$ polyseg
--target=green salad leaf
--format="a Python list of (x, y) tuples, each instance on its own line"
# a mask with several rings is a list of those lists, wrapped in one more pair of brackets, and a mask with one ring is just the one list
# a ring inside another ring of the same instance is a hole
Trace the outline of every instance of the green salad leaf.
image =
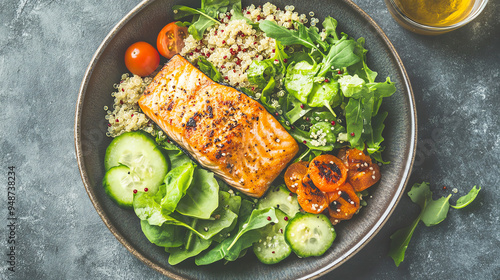
[[(244, 222), (240, 222), (238, 232), (234, 235), (231, 236), (204, 254), (197, 257), (195, 261), (197, 265), (207, 265), (220, 260), (225, 259), (229, 261), (233, 261), (237, 259), (243, 250), (250, 247), (256, 241), (260, 238), (261, 234), (255, 229), (259, 229), (274, 221), (275, 223), (277, 220), (274, 208), (266, 208), (260, 210), (254, 209), (249, 217)], [(242, 212), (241, 216), (244, 216)]]
[(160, 226), (154, 225), (150, 225), (147, 220), (141, 220), (141, 228), (143, 232), (149, 241), (154, 244), (158, 246), (165, 247), (178, 247), (183, 244), (182, 239), (185, 235), (185, 228), (174, 225), (168, 224), (164, 224)]
[(477, 186), (474, 186), (469, 192), (468, 194), (461, 197), (457, 200), (456, 205), (452, 205), (450, 206), (456, 209), (460, 209), (465, 207), (471, 203), (473, 201), (474, 201), (478, 194), (481, 189), (481, 187), (477, 188)]
[(220, 73), (213, 64), (208, 61), (205, 57), (200, 56), (198, 59), (197, 64), (200, 70), (212, 79), (213, 81), (218, 82), (222, 80), (222, 77)]
[(269, 20), (265, 20), (259, 23), (259, 28), (265, 32), (267, 37), (273, 38), (278, 41), (283, 45), (287, 46), (292, 45), (302, 45), (308, 48), (318, 50), (321, 54), (321, 52), (316, 46), (310, 37), (308, 29), (302, 23), (296, 22), (298, 30), (287, 29), (286, 27), (280, 26), (274, 22)]
[[(175, 210), (184, 215), (201, 219), (209, 219), (213, 211), (218, 207), (219, 187), (213, 173), (197, 167), (192, 174), (192, 181), (184, 196), (180, 200)], [(189, 175), (189, 172), (185, 173)]]
[[(421, 211), (419, 215), (410, 226), (400, 229), (390, 236), (391, 240), (389, 255), (394, 261), (395, 265), (399, 266), (404, 259), (405, 254), (414, 231), (420, 221), (422, 221), (427, 227), (436, 225), (443, 221), (447, 216), (450, 206), (449, 201), (451, 194), (446, 197), (442, 197), (436, 200), (433, 200), (432, 195), (428, 182), (424, 182), (420, 184), (414, 184), (408, 194), (411, 200), (421, 207)], [(457, 207), (460, 203), (463, 209), (465, 203), (470, 204), (475, 198), (480, 189), (473, 188), (469, 193), (469, 194), (462, 197), (457, 202)]]
[(182, 165), (175, 168), (168, 172), (164, 179), (166, 194), (164, 198), (162, 199), (160, 204), (164, 214), (168, 215), (169, 214), (175, 211), (179, 202), (184, 196), (193, 179), (194, 169), (195, 171), (195, 165), (191, 162), (187, 162)]

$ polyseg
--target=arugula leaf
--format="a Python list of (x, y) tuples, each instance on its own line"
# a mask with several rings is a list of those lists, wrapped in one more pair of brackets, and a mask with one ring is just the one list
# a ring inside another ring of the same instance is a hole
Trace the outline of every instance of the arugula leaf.
[(208, 61), (205, 57), (200, 56), (198, 59), (197, 64), (200, 70), (212, 79), (213, 81), (218, 82), (222, 80), (222, 77), (220, 73), (213, 64)]
[(421, 219), (427, 227), (431, 226), (436, 225), (443, 221), (447, 216), (448, 211), (450, 206), (449, 201), (451, 194), (446, 197), (442, 197), (437, 200), (428, 200), (425, 208), (422, 210)]
[(304, 116), (310, 111), (312, 110), (312, 108), (304, 106), (303, 107), (305, 108), (301, 108), (302, 104), (301, 102), (292, 96), (290, 96), (291, 102), (293, 104), (294, 108), (285, 114), (290, 123), (293, 124), (298, 120)]
[(481, 189), (481, 187), (479, 187), (479, 190), (475, 185), (469, 192), (468, 194), (463, 196), (458, 199), (455, 206), (453, 205), (450, 206), (456, 209), (460, 209), (465, 207), (471, 203), (473, 201), (474, 201), (478, 194)]
[(352, 76), (350, 75), (346, 75), (341, 77), (338, 81), (342, 94), (346, 97), (352, 98), (356, 98), (358, 99), (367, 96), (369, 92), (369, 88), (366, 85), (365, 81), (357, 75)]
[(182, 165), (175, 168), (168, 172), (164, 180), (165, 184), (166, 194), (161, 201), (160, 205), (163, 211), (163, 214), (168, 215), (176, 210), (179, 201), (183, 198), (193, 179), (193, 174), (195, 169), (195, 165), (191, 162), (187, 162)]
[[(364, 145), (361, 139), (363, 129), (363, 125), (362, 106), (363, 105), (361, 101), (357, 99), (351, 98), (348, 102), (347, 106), (345, 108), (345, 115), (347, 124), (348, 140), (351, 144), (351, 146), (359, 148), (359, 147)], [(363, 151), (363, 148), (359, 149)]]
[(327, 42), (323, 41), (321, 37), (318, 32), (318, 29), (315, 27), (310, 27), (308, 30), (308, 34), (311, 39), (313, 42), (314, 43), (322, 47), (323, 51), (325, 51), (327, 50), (329, 46)]
[(301, 45), (305, 46), (310, 49), (314, 49), (318, 51), (324, 55), (316, 46), (309, 36), (308, 28), (301, 23), (296, 23), (299, 30), (290, 30), (285, 27), (279, 25), (274, 22), (267, 20), (265, 20), (259, 23), (259, 28), (265, 32), (267, 37), (273, 38), (281, 43), (281, 44), (286, 46), (291, 45)]
[(366, 141), (367, 149), (368, 153), (371, 155), (378, 151), (382, 148), (381, 144), (384, 140), (383, 136), (382, 135), (383, 129), (385, 128), (384, 121), (388, 115), (388, 112), (383, 112), (379, 114), (378, 114), (373, 118), (371, 123), (372, 127), (372, 129), (371, 133)]
[(322, 68), (319, 72), (318, 76), (322, 76), (326, 75), (326, 72), (330, 70), (332, 66), (336, 68), (341, 68), (350, 66), (360, 61), (362, 59), (353, 52), (358, 43), (351, 39), (347, 39), (345, 36), (331, 47), (328, 54), (324, 59)]
[(388, 254), (394, 261), (397, 268), (404, 259), (405, 253), (410, 241), (414, 231), (418, 224), (421, 216), (419, 216), (413, 222), (410, 226), (400, 229), (390, 236), (391, 241), (390, 245), (390, 249)]
[(336, 31), (338, 24), (337, 20), (329, 16), (327, 16), (323, 22), (322, 24), (328, 36), (334, 36), (332, 37), (336, 40), (338, 40), (338, 37)]
[(218, 207), (219, 195), (219, 187), (213, 173), (200, 168), (196, 168), (193, 173), (192, 177), (192, 181), (186, 193), (179, 202), (175, 210), (184, 215), (201, 219), (209, 219), (213, 211)]
[[(437, 200), (432, 200), (432, 193), (430, 190), (429, 183), (424, 182), (420, 184), (414, 184), (408, 194), (411, 200), (420, 206), (421, 210), (419, 215), (410, 226), (406, 227), (395, 232), (391, 237), (391, 242), (389, 255), (394, 261), (397, 267), (404, 259), (404, 255), (416, 227), (421, 220), (427, 227), (436, 225), (443, 221), (446, 217), (450, 207), (449, 200), (451, 196), (443, 197)], [(478, 190), (474, 187), (468, 195), (461, 197), (462, 200), (460, 204), (467, 202), (468, 205), (477, 195)]]

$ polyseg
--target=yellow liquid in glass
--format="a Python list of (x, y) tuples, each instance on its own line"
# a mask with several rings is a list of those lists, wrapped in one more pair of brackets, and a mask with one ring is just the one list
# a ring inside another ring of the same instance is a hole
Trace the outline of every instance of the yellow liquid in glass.
[(401, 11), (412, 20), (421, 24), (438, 27), (449, 26), (459, 22), (468, 16), (474, 4), (474, 0), (394, 0)]

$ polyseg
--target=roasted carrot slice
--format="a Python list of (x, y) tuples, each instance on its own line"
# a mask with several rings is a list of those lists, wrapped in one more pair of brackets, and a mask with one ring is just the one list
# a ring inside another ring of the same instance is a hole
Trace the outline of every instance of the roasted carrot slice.
[(319, 214), (328, 208), (328, 199), (326, 195), (319, 189), (315, 186), (308, 173), (303, 179), (301, 185), (300, 183), (297, 189), (297, 198), (300, 205), (304, 211), (315, 214)]
[(359, 198), (351, 185), (347, 182), (340, 186), (338, 190), (334, 192), (327, 193), (329, 204), (328, 208), (330, 217), (332, 221), (339, 220), (346, 220), (351, 219), (353, 215), (357, 212), (360, 206), (360, 202)]
[(353, 187), (356, 192), (364, 190), (370, 187), (376, 183), (381, 177), (379, 165), (373, 163), (371, 158), (362, 151), (355, 149), (348, 149), (344, 151), (339, 151), (339, 156), (346, 165), (348, 169), (348, 181)]
[(334, 191), (346, 181), (347, 177), (347, 169), (340, 159), (332, 155), (325, 154), (314, 158), (309, 164), (308, 173), (310, 177), (314, 183), (321, 191), (326, 192), (330, 192)]
[(296, 162), (290, 165), (287, 169), (284, 176), (285, 182), (286, 185), (291, 192), (296, 193), (297, 191), (298, 186), (302, 183), (303, 178), (306, 174), (308, 170), (307, 165), (308, 167), (308, 163), (303, 161), (299, 161), (301, 162)]
[(362, 171), (350, 171), (348, 181), (353, 187), (356, 192), (362, 191), (372, 186), (381, 179), (380, 167), (376, 164), (370, 163), (367, 168)]

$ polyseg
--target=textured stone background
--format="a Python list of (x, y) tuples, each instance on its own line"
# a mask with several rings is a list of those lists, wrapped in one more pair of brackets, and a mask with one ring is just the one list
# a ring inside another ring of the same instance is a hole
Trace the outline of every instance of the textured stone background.
[[(85, 192), (76, 164), (73, 141), (74, 108), (81, 80), (92, 55), (109, 30), (140, 1), (96, 1), (3, 0), (0, 4), (0, 102), (2, 110), (0, 117), (0, 184), (0, 279), (163, 279), (161, 275), (138, 260), (117, 241), (99, 218)], [(396, 24), (381, 1), (353, 0), (381, 26), (395, 46), (404, 62), (413, 86), (417, 106), (419, 129), (419, 145), (411, 182), (430, 181), (434, 190), (442, 196), (455, 187), (462, 196), (475, 184), (484, 187), (477, 201), (463, 210), (451, 210), (447, 219), (436, 227), (427, 228), (421, 224), (415, 232), (404, 262), (397, 269), (387, 255), (390, 235), (397, 229), (407, 225), (418, 215), (418, 207), (405, 195), (394, 214), (376, 237), (352, 259), (321, 279), (472, 279), (500, 279), (499, 167), (500, 153), (500, 50), (500, 19), (500, 2), (491, 1), (482, 15), (472, 23), (457, 31), (437, 37), (426, 37), (410, 33)], [(6, 272), (7, 236), (7, 167), (12, 165), (17, 168), (17, 273)]]

